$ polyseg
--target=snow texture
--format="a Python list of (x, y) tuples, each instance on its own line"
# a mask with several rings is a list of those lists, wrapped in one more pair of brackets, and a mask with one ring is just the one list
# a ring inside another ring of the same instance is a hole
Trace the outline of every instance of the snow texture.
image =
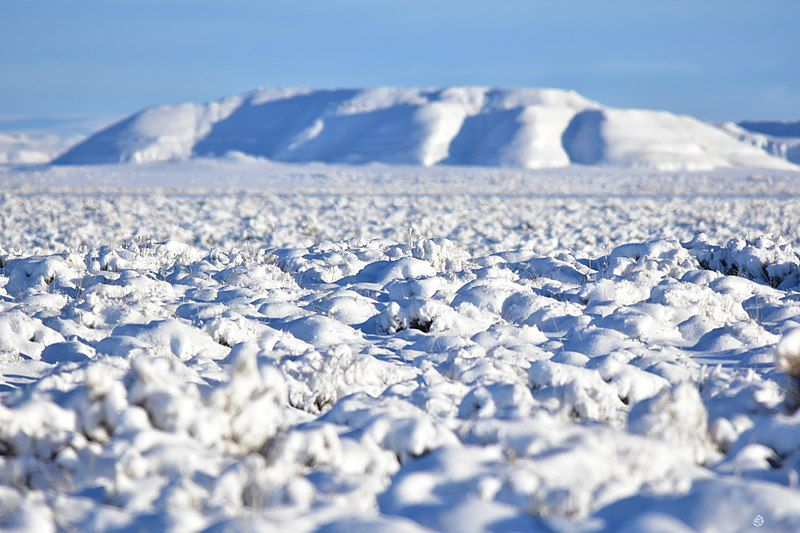
[[(513, 194), (496, 187), (491, 193), (393, 194), (386, 173), (329, 169), (318, 180), (372, 179), (372, 194), (134, 190), (58, 192), (8, 187), (0, 196), (4, 222), (0, 229), (0, 529), (12, 531), (90, 530), (444, 531), (727, 531), (800, 529), (800, 414), (797, 410), (800, 360), (800, 201), (756, 195), (673, 197), (661, 195), (587, 195), (575, 174), (572, 195)], [(757, 191), (758, 179), (717, 172), (708, 175), (734, 191)], [(39, 175), (48, 188), (66, 175), (52, 170), (13, 173), (20, 182)], [(347, 113), (375, 107), (375, 101), (350, 99)], [(639, 186), (664, 186), (664, 176), (639, 176)], [(135, 185), (141, 174), (126, 166), (126, 183)], [(673, 187), (692, 177), (676, 175), (666, 185)], [(182, 167), (165, 165), (158, 173), (179, 172)], [(429, 170), (432, 184), (443, 176)]]

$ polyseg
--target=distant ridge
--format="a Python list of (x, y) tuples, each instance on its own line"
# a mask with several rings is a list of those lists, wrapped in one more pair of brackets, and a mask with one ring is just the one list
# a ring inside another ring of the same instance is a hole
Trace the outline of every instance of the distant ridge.
[(741, 127), (752, 132), (764, 134), (777, 137), (800, 138), (800, 121), (744, 121), (739, 123)]
[(369, 163), (404, 164), (429, 166), (439, 164), (497, 166), (521, 168), (563, 167), (572, 164), (646, 168), (662, 170), (694, 170), (741, 166), (791, 169), (797, 167), (715, 126), (693, 118), (660, 111), (607, 108), (574, 92), (559, 89), (455, 87), (440, 89), (389, 88), (320, 90), (302, 89), (262, 89), (204, 104), (188, 103), (147, 108), (92, 135), (53, 160), (54, 165), (160, 161), (223, 156), (235, 152), (287, 162)]
[(796, 164), (800, 164), (800, 121), (792, 122), (768, 121), (746, 121), (736, 124), (730, 122), (723, 124), (722, 128), (741, 141), (761, 149), (776, 156)]

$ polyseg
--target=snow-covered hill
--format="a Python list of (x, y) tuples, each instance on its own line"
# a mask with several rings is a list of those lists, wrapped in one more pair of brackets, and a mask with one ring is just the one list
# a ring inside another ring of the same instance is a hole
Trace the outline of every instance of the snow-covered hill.
[(745, 121), (738, 124), (730, 122), (723, 125), (724, 129), (742, 141), (757, 147), (791, 162), (800, 164), (800, 122)]
[(656, 111), (607, 108), (572, 91), (552, 89), (499, 89), (468, 87), (439, 89), (384, 88), (361, 90), (262, 89), (204, 104), (166, 105), (145, 109), (93, 135), (56, 158), (55, 164), (94, 164), (124, 162), (144, 162), (219, 156), (235, 151), (279, 161), (300, 162), (417, 164), (427, 166), (439, 164), (500, 166), (523, 168), (561, 167), (573, 164), (637, 167), (665, 170), (735, 167), (797, 168), (717, 127), (693, 118)]

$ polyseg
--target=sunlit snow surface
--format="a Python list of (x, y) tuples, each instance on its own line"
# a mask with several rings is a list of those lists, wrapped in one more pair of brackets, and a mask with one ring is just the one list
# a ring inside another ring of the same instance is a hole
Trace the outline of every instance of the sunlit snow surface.
[[(573, 168), (549, 172), (368, 167), (282, 166), (246, 160), (133, 167), (2, 170), (0, 234), (0, 530), (123, 529), (326, 531), (618, 530), (799, 530), (800, 419), (791, 381), (776, 364), (776, 342), (800, 323), (800, 175), (737, 171), (676, 175)], [(798, 360), (800, 337), (787, 336), (779, 349), (785, 361)]]

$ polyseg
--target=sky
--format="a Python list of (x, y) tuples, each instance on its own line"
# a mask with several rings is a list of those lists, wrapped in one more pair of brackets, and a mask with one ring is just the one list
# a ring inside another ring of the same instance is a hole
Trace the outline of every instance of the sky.
[(258, 87), (369, 87), (387, 85), (432, 87), (458, 85), (565, 87), (610, 106), (664, 109), (712, 120), (769, 119), (800, 120), (800, 0), (553, 0), (549, 1), (401, 0), (253, 1), (157, 0), (0, 0), (0, 125), (34, 117), (117, 117), (153, 104), (208, 100)]

